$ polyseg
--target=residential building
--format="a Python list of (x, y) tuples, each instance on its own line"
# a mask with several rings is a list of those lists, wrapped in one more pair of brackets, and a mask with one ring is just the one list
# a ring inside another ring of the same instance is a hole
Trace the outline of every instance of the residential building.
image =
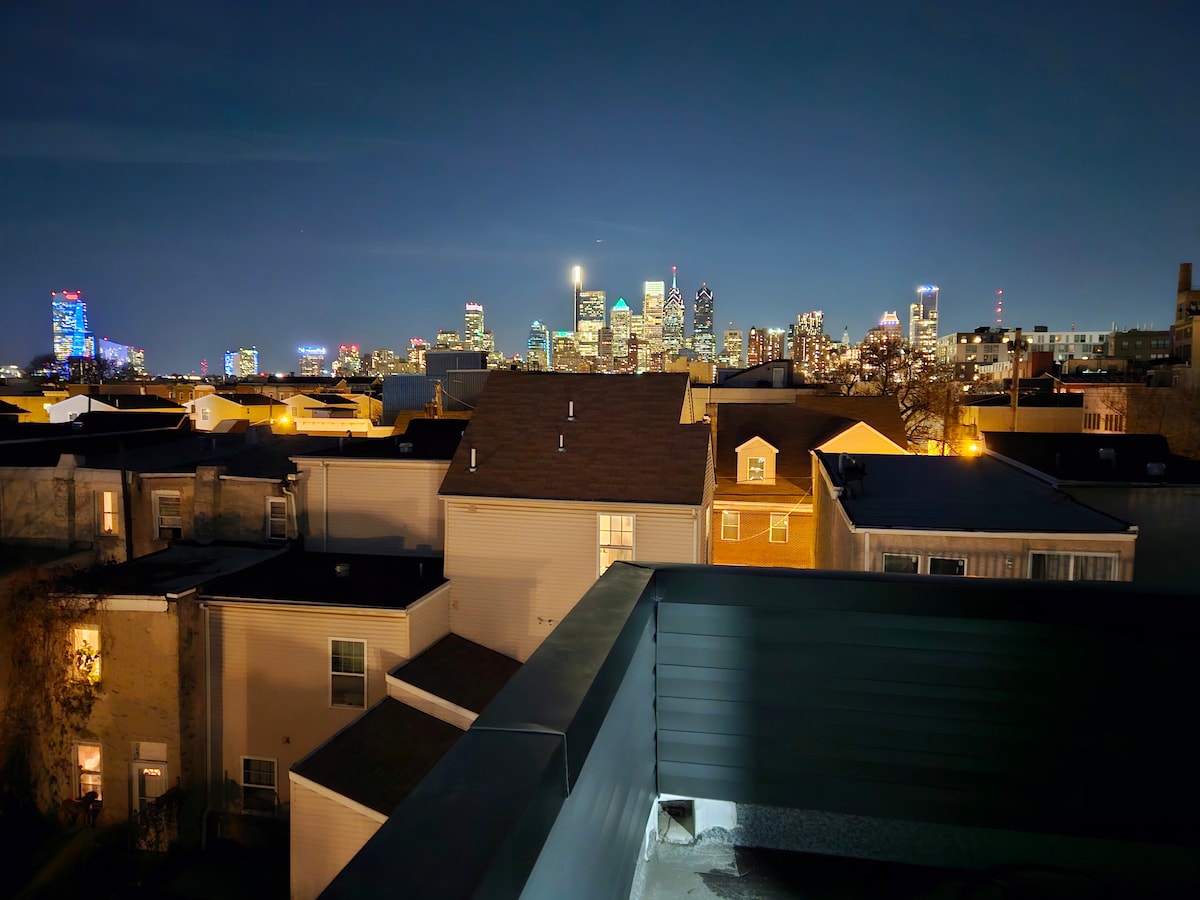
[(240, 348), (236, 350), (226, 350), (224, 354), (224, 373), (227, 378), (241, 378), (255, 376), (259, 371), (259, 358), (257, 348), (253, 346), (249, 348)]
[(1198, 329), (1197, 324), (1200, 320), (1200, 290), (1193, 286), (1193, 268), (1191, 263), (1181, 263), (1179, 269), (1177, 294), (1174, 321), (1171, 327), (1171, 353), (1176, 360), (1194, 368), (1200, 365), (1200, 342), (1197, 338)]
[(1049, 392), (1044, 390), (1028, 391), (1023, 389), (1018, 396), (1015, 412), (1011, 393), (967, 395), (958, 407), (959, 424), (965, 437), (978, 442), (985, 432), (1002, 431), (1029, 431), (1077, 434), (1085, 429), (1084, 396), (1078, 393)]
[(287, 403), (260, 393), (223, 392), (204, 395), (182, 404), (187, 410), (194, 429), (198, 431), (224, 431), (256, 424), (276, 425), (281, 417), (289, 415)]
[(983, 325), (972, 332), (957, 332), (939, 337), (936, 344), (936, 357), (940, 363), (954, 365), (956, 379), (965, 382), (978, 381), (978, 368), (1008, 359), (1007, 333), (1001, 329)]
[(1137, 328), (1123, 331), (1114, 331), (1109, 333), (1104, 362), (1119, 360), (1143, 369), (1157, 361), (1166, 361), (1171, 356), (1171, 330), (1142, 330)]
[(934, 285), (925, 285), (918, 288), (916, 300), (910, 307), (908, 344), (912, 350), (923, 355), (924, 359), (935, 360), (937, 353), (938, 329), (938, 304), (939, 288)]
[[(1054, 363), (1064, 366), (1073, 361), (1087, 361), (1097, 367), (1106, 354), (1109, 329), (1099, 329), (1077, 330), (1072, 322), (1071, 328), (1058, 331), (1051, 331), (1048, 326), (1036, 324), (1032, 332), (1023, 332), (1022, 336), (1025, 343), (1025, 351), (1031, 354), (1041, 352), (1050, 353)], [(1006, 333), (1006, 340), (1011, 340), (1014, 335)]]
[[(714, 403), (706, 407), (715, 434), (717, 483), (713, 508), (713, 564), (813, 567), (814, 540), (812, 486), (812, 451), (864, 453), (907, 453), (902, 423), (895, 403), (877, 404), (878, 398), (813, 397), (801, 400), (815, 409), (776, 403)], [(878, 421), (876, 428), (858, 416)]]
[(300, 375), (310, 377), (324, 375), (326, 351), (325, 347), (308, 346), (298, 348), (298, 370)]
[(830, 453), (815, 452), (814, 511), (817, 526), (816, 561), (817, 568), (912, 574), (955, 575), (1061, 580), (1132, 581), (1137, 526), (1079, 503), (1040, 480), (992, 458)]
[(61, 423), (74, 421), (82, 414), (93, 412), (156, 412), (186, 414), (187, 410), (182, 405), (152, 394), (87, 394), (78, 394), (49, 405), (47, 411), (50, 423)]
[[(708, 560), (713, 478), (708, 426), (695, 425), (687, 375), (605, 376), (497, 372), (490, 377), (440, 488), (446, 516), (446, 573), (452, 584), (451, 630), (463, 637), (516, 659), (525, 660), (601, 573), (616, 559), (664, 559), (698, 563)], [(514, 423), (520, 423), (521, 438), (514, 441)], [(618, 451), (621, 446), (633, 448), (632, 456)]]
[(288, 421), (284, 421), (284, 417), (276, 417), (276, 421), (289, 426), (299, 433), (310, 434), (329, 434), (341, 437), (348, 434), (356, 436), (380, 437), (392, 434), (390, 426), (380, 426), (383, 408), (382, 401), (368, 394), (337, 394), (329, 392), (296, 394), (286, 400)]
[(393, 554), (405, 552), (440, 552), (445, 544), (444, 508), (436, 496), (467, 423), (460, 419), (412, 419), (404, 434), (388, 439), (349, 442), (335, 448), (296, 456), (293, 460), (297, 468), (297, 489), (302, 509), (300, 526), (311, 549), (332, 553)]

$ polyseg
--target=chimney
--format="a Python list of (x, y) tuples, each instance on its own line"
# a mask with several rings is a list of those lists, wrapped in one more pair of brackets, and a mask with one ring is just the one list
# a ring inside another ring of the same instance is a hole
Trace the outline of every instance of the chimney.
[(1192, 290), (1192, 263), (1181, 263), (1179, 269), (1178, 290), (1180, 293), (1187, 292)]

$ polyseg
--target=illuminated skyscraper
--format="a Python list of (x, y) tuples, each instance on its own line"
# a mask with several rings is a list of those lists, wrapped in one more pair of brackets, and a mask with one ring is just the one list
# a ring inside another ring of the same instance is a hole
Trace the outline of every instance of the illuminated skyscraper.
[(719, 361), (722, 365), (735, 368), (740, 368), (744, 365), (743, 348), (744, 341), (743, 334), (740, 330), (724, 330), (723, 335), (722, 351)]
[(356, 344), (340, 345), (338, 357), (333, 364), (333, 375), (342, 377), (360, 375), (363, 370), (363, 363), (360, 352), (360, 347)]
[(863, 343), (871, 344), (898, 343), (903, 343), (903, 330), (896, 311), (885, 311), (878, 325), (868, 330)]
[(684, 346), (684, 334), (685, 311), (681, 293), (677, 285), (676, 267), (672, 265), (672, 285), (666, 296), (663, 308), (663, 335), (662, 339), (663, 349), (671, 358), (675, 357)]
[(917, 288), (917, 301), (910, 305), (909, 343), (913, 350), (920, 352), (927, 360), (935, 359), (937, 344), (938, 308), (938, 287), (934, 285), (926, 285)]
[(297, 351), (299, 355), (298, 364), (298, 371), (301, 376), (318, 376), (323, 375), (326, 352), (326, 347), (300, 347)]
[(527, 345), (527, 368), (531, 370), (550, 371), (552, 359), (551, 339), (549, 329), (538, 320), (535, 320), (530, 327)]
[(628, 344), (632, 331), (632, 312), (624, 299), (620, 297), (610, 310), (610, 324), (612, 332), (613, 348), (613, 357), (619, 359), (624, 358), (628, 350)]
[(605, 327), (606, 299), (606, 291), (579, 291), (576, 306), (576, 324), (575, 338), (580, 355), (587, 357), (595, 357), (599, 355), (599, 332)]
[(483, 351), (487, 349), (484, 345), (484, 308), (482, 304), (475, 302), (467, 302), (465, 306), (463, 340), (465, 348), (474, 351)]
[(823, 326), (823, 311), (815, 310), (798, 314), (796, 324), (791, 326), (790, 343), (790, 356), (794, 361), (797, 372), (810, 377), (823, 374), (828, 367), (829, 341)]
[(224, 372), (227, 377), (249, 377), (257, 374), (259, 359), (257, 348), (253, 346), (249, 348), (240, 348), (236, 350), (226, 350), (224, 356)]
[(663, 345), (665, 283), (661, 281), (646, 281), (644, 288), (644, 299), (642, 312), (644, 336), (648, 352), (652, 354), (662, 352)]
[(65, 291), (59, 292), (51, 292), (52, 304), (52, 346), (56, 361), (64, 366), (69, 357), (89, 357), (94, 355), (94, 338), (88, 333), (87, 310), (80, 291)]
[(425, 372), (425, 354), (430, 349), (427, 341), (419, 337), (411, 337), (409, 343), (409, 347), (407, 355), (407, 360), (409, 364), (416, 367), (419, 372)]
[(775, 360), (781, 360), (786, 358), (786, 338), (787, 332), (783, 329), (770, 328), (766, 332), (764, 338), (764, 355), (763, 362)]
[(705, 362), (712, 362), (716, 356), (715, 335), (713, 329), (714, 305), (713, 293), (706, 283), (702, 283), (701, 289), (697, 291), (693, 313), (693, 345), (699, 359)]

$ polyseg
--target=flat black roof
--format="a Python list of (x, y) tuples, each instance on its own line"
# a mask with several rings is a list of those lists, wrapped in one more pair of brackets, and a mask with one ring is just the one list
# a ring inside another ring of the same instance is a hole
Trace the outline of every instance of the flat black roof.
[(98, 565), (74, 574), (69, 585), (78, 592), (103, 595), (162, 595), (187, 591), (268, 559), (279, 553), (281, 549), (248, 544), (220, 543), (206, 545), (178, 542), (164, 550), (121, 563)]
[(390, 671), (389, 675), (470, 711), (480, 713), (508, 681), (522, 667), (520, 662), (454, 634), (449, 634), (414, 659), (401, 663)]
[[(340, 606), (404, 609), (445, 582), (442, 555), (376, 555), (308, 552), (294, 548), (287, 553), (207, 585), (204, 596), (265, 601), (325, 604)], [(338, 574), (338, 568), (343, 566), (345, 574)]]
[(290, 771), (382, 814), (389, 815), (465, 733), (460, 729), (392, 698), (384, 698), (349, 725), (295, 764)]
[(467, 419), (412, 419), (403, 434), (382, 438), (367, 438), (346, 441), (335, 450), (304, 453), (299, 455), (317, 458), (341, 458), (451, 461), (469, 423)]

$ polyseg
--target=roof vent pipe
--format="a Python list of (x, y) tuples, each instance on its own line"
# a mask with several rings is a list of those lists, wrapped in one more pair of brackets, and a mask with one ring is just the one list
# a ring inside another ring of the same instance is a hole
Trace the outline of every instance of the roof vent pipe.
[(574, 410), (574, 404), (573, 400), (568, 401), (568, 412), (567, 421), (575, 421)]
[(558, 448), (557, 448), (559, 452), (565, 452), (565, 440), (564, 435), (560, 433), (558, 443)]
[(339, 563), (336, 563), (334, 567), (335, 576), (341, 578), (345, 578), (349, 576), (350, 572), (350, 564), (346, 562)]
[(469, 455), (469, 465), (468, 472), (474, 472), (477, 470), (477, 453), (476, 448), (471, 447)]

